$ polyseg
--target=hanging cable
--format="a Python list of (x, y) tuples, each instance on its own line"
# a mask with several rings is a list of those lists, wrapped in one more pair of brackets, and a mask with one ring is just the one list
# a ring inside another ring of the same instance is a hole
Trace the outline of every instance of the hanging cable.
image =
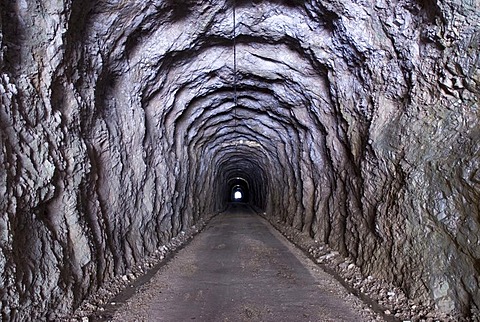
[(233, 0), (233, 76), (234, 98), (234, 129), (236, 132), (237, 124), (237, 65), (236, 38), (236, 4), (235, 0)]

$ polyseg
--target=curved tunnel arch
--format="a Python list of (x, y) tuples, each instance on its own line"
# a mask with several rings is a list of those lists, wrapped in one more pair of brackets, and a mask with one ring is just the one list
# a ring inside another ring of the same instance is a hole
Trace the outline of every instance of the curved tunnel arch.
[(248, 203), (249, 201), (250, 189), (250, 185), (248, 181), (242, 177), (232, 177), (228, 179), (228, 188), (226, 192), (230, 193), (228, 198), (229, 202), (243, 202)]
[[(351, 258), (362, 271), (395, 283), (411, 295), (463, 312), (480, 307), (477, 281), (465, 277), (480, 274), (475, 264), (478, 230), (478, 144), (471, 144), (478, 135), (476, 72), (478, 28), (479, 14), (467, 2), (406, 0), (401, 3), (385, 1), (237, 1), (237, 26), (232, 25), (233, 1), (85, 1), (38, 1), (34, 4), (9, 1), (2, 4), (0, 31), (0, 97), (6, 109), (1, 118), (0, 160), (6, 169), (0, 175), (7, 184), (1, 190), (5, 216), (0, 219), (5, 231), (0, 242), (0, 265), (12, 278), (5, 287), (9, 305), (20, 305), (27, 314), (38, 307), (59, 311), (76, 304), (108, 280), (127, 271), (177, 235), (226, 207), (234, 187), (247, 191), (247, 201), (270, 220), (295, 229)], [(18, 295), (17, 289), (33, 289), (39, 304), (32, 307), (28, 291)], [(233, 41), (238, 48), (236, 78), (233, 74)], [(58, 267), (35, 275), (32, 267)], [(25, 229), (34, 232), (23, 250)], [(239, 97), (234, 108), (234, 86)]]
[[(301, 28), (303, 34), (293, 38), (293, 26), (283, 30), (252, 30), (240, 24), (237, 37), (238, 55), (238, 107), (233, 106), (232, 36), (226, 25), (221, 25), (223, 29), (205, 31), (196, 30), (191, 38), (167, 36), (164, 44), (156, 42), (156, 31), (151, 31), (129, 53), (130, 67), (118, 76), (111, 91), (116, 91), (116, 104), (110, 106), (120, 118), (127, 119), (131, 103), (131, 92), (141, 92), (139, 103), (148, 130), (143, 134), (143, 142), (160, 142), (162, 155), (149, 149), (147, 157), (157, 164), (166, 159), (167, 165), (153, 171), (156, 176), (168, 177), (171, 172), (177, 177), (169, 184), (176, 193), (170, 208), (173, 213), (191, 211), (194, 219), (182, 216), (182, 225), (175, 222), (174, 233), (182, 226), (198, 219), (201, 213), (216, 211), (224, 207), (225, 199), (209, 200), (201, 195), (222, 195), (222, 191), (229, 191), (221, 183), (231, 170), (228, 162), (234, 162), (245, 168), (239, 172), (257, 171), (258, 179), (251, 179), (250, 202), (269, 213), (273, 211), (286, 223), (313, 235), (318, 234), (347, 253), (343, 230), (348, 208), (340, 208), (341, 217), (324, 220), (315, 219), (320, 215), (316, 209), (329, 208), (327, 213), (336, 212), (330, 198), (345, 185), (356, 186), (357, 174), (349, 161), (350, 133), (358, 133), (345, 126), (345, 119), (339, 108), (355, 108), (355, 104), (340, 107), (337, 102), (342, 94), (335, 82), (336, 73), (343, 72), (342, 77), (359, 78), (345, 67), (348, 53), (335, 50), (335, 45), (324, 36), (315, 40), (310, 26), (314, 25), (327, 35), (332, 32), (316, 22), (308, 20)], [(241, 147), (241, 154), (224, 144), (241, 141), (258, 141), (260, 149)], [(302, 12), (295, 10), (286, 13), (289, 18), (305, 18)], [(337, 171), (349, 172), (336, 184)], [(324, 223), (314, 229), (310, 227), (314, 220)], [(228, 13), (221, 18), (228, 22)], [(313, 176), (308, 169), (315, 169)]]

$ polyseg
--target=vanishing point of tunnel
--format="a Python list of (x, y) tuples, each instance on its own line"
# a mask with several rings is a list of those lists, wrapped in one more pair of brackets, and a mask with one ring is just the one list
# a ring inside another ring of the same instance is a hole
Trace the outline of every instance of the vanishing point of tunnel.
[(120, 0), (6, 0), (0, 2), (0, 309), (2, 321), (63, 321), (101, 307), (143, 273), (175, 252), (208, 231), (210, 218), (213, 222), (235, 203), (242, 204), (275, 227), (352, 292), (377, 304), (385, 318), (421, 321), (478, 321), (480, 317), (480, 111), (480, 2), (476, 0)]

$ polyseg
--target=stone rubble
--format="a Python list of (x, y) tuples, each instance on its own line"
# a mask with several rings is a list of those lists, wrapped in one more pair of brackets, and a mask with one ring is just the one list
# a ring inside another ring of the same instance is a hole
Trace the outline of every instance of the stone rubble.
[(336, 278), (345, 283), (353, 290), (354, 294), (364, 299), (367, 304), (373, 302), (379, 303), (383, 312), (378, 312), (405, 322), (409, 321), (420, 322), (449, 321), (467, 321), (467, 319), (461, 319), (436, 310), (432, 301), (427, 302), (417, 301), (413, 299), (408, 299), (404, 291), (390, 283), (380, 278), (376, 278), (370, 275), (365, 277), (360, 268), (353, 263), (352, 259), (341, 256), (339, 252), (333, 250), (328, 246), (295, 229), (286, 226), (278, 220), (274, 220), (262, 213), (259, 214), (271, 222), (274, 227), (286, 237), (290, 241), (310, 256), (320, 267), (333, 274)]
[(85, 300), (80, 307), (76, 309), (72, 315), (59, 318), (58, 321), (72, 322), (77, 321), (89, 321), (90, 317), (101, 314), (107, 304), (116, 305), (117, 303), (110, 301), (117, 295), (124, 290), (132, 286), (136, 279), (144, 275), (154, 267), (164, 264), (168, 259), (172, 255), (179, 249), (184, 246), (199, 233), (200, 233), (211, 218), (203, 218), (199, 223), (182, 232), (171, 240), (168, 244), (163, 245), (152, 254), (130, 269), (127, 274), (116, 277), (108, 281), (98, 290)]

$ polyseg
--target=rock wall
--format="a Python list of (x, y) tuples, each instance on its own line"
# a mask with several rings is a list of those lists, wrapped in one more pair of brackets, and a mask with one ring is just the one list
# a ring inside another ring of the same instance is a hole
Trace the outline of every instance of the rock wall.
[[(480, 236), (479, 51), (479, 2), (427, 1), (235, 1), (236, 28), (234, 33), (232, 1), (67, 1), (12, 1), (1, 3), (0, 56), (0, 149), (0, 233), (1, 311), (3, 320), (54, 319), (68, 314), (107, 280), (126, 271), (130, 267), (207, 214), (215, 213), (226, 206), (230, 181), (240, 177), (249, 183), (250, 202), (271, 217), (325, 242), (352, 259), (368, 274), (383, 278), (403, 288), (413, 298), (433, 301), (440, 311), (468, 316), (479, 311)], [(233, 59), (233, 35), (236, 39), (236, 65)]]

